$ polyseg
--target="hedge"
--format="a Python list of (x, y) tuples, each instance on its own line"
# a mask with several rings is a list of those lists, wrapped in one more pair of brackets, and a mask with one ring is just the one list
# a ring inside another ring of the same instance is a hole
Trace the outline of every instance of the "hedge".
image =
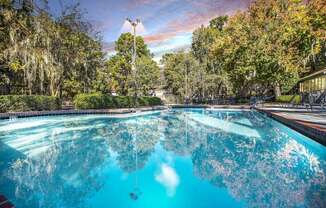
[(281, 95), (283, 96), (279, 96), (276, 98), (276, 102), (285, 103), (290, 103), (291, 101), (292, 98), (293, 100), (292, 99), (292, 103), (296, 104), (300, 104), (301, 100), (301, 96), (299, 95), (295, 95), (294, 100), (293, 97), (293, 95)]
[(16, 112), (33, 111), (54, 110), (60, 109), (61, 108), (61, 104), (60, 100), (56, 97), (51, 96), (33, 95), (4, 95), (0, 96), (0, 113), (9, 112)]
[(146, 106), (150, 106), (161, 105), (162, 103), (161, 99), (157, 97), (138, 97), (137, 99), (136, 106), (134, 101), (134, 97), (128, 96), (114, 96), (106, 95), (99, 93), (93, 93), (91, 94), (79, 94), (75, 96), (74, 101), (74, 105), (76, 109), (97, 109), (118, 108), (126, 108), (131, 107)]

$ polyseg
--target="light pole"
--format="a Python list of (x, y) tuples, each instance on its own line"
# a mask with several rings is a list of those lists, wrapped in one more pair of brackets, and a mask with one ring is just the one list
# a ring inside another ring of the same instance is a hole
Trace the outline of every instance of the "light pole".
[(188, 72), (189, 68), (189, 64), (188, 60), (185, 64), (185, 104), (189, 104), (188, 101), (189, 100), (188, 95), (189, 97), (188, 93), (189, 95), (188, 90)]
[[(137, 52), (136, 45), (136, 27), (140, 24), (140, 20), (138, 19), (137, 19), (134, 21), (133, 22), (130, 18), (126, 18), (126, 21), (129, 22), (132, 28), (133, 32), (133, 45), (132, 64), (132, 71), (134, 82), (134, 98), (135, 108), (137, 104), (137, 80), (136, 74), (137, 76), (136, 61)], [(137, 200), (138, 198), (141, 193), (138, 186), (138, 177), (137, 173), (138, 165), (138, 159), (137, 136), (137, 124), (136, 127), (134, 137), (134, 143), (136, 151), (135, 152), (135, 159), (136, 167), (135, 171), (136, 171), (135, 175), (136, 179), (135, 180), (135, 184), (134, 191), (129, 194), (132, 200)]]
[(132, 70), (134, 81), (134, 91), (135, 103), (136, 105), (137, 91), (137, 85), (136, 76), (137, 72), (136, 65), (136, 58), (137, 54), (136, 43), (136, 28), (139, 23), (140, 23), (140, 19), (135, 19), (137, 20), (133, 21), (129, 18), (126, 18), (126, 21), (128, 21), (132, 27), (133, 33), (133, 46), (132, 63)]

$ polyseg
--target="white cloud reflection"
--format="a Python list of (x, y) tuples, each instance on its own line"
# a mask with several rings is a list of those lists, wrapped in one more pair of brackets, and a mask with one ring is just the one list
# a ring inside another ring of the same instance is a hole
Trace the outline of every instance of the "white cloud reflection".
[(155, 175), (155, 180), (166, 188), (167, 195), (171, 197), (174, 196), (176, 189), (179, 184), (179, 177), (174, 169), (170, 166), (164, 163), (163, 163), (160, 168), (160, 172), (159, 173)]

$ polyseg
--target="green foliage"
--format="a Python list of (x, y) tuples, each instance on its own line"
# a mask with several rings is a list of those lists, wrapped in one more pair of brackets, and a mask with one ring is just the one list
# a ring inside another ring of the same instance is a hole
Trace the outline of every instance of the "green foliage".
[(184, 100), (187, 98), (192, 97), (190, 78), (190, 74), (198, 69), (198, 62), (194, 59), (192, 55), (187, 53), (179, 52), (180, 53), (169, 54), (165, 54), (162, 59), (162, 63), (164, 66), (165, 89), (174, 95), (180, 97)]
[(160, 70), (156, 62), (151, 58), (147, 56), (142, 56), (136, 60), (136, 66), (137, 72), (136, 77), (137, 87), (141, 95), (146, 96), (153, 94), (155, 89), (159, 86), (160, 74)]
[[(258, 0), (252, 2), (248, 10), (229, 16), (221, 16), (211, 20), (208, 27), (201, 26), (193, 32), (191, 52), (200, 66), (196, 70), (197, 81), (192, 83), (191, 96), (200, 100), (215, 99), (220, 96), (235, 95), (239, 97), (249, 97), (253, 95), (265, 95), (274, 92), (277, 97), (280, 92), (286, 92), (294, 86), (301, 75), (309, 70), (315, 70), (326, 65), (325, 21), (326, 5), (322, 0), (303, 1), (299, 0), (294, 1), (288, 0)], [(169, 54), (163, 60), (166, 86), (172, 94), (182, 97), (183, 86), (181, 81), (186, 79), (182, 69), (183, 57), (177, 53), (173, 55)]]
[(213, 19), (209, 22), (210, 28), (217, 29), (221, 31), (222, 31), (223, 28), (225, 24), (226, 24), (228, 20), (228, 16), (220, 16), (218, 17), (217, 17)]
[(115, 55), (108, 60), (107, 65), (107, 76), (110, 75), (110, 79), (111, 78), (107, 84), (112, 91), (117, 93), (120, 95), (127, 95), (129, 90), (132, 86), (131, 85), (132, 74), (131, 73), (131, 64), (127, 61), (125, 57), (117, 55)]
[[(45, 11), (33, 13), (33, 5), (26, 6), (29, 1), (20, 1), (18, 6), (14, 0), (10, 4), (6, 2), (6, 6), (1, 8), (0, 17), (0, 73), (5, 79), (0, 79), (0, 85), (2, 85), (8, 90), (7, 94), (40, 94), (71, 98), (77, 93), (91, 91), (93, 87), (92, 85), (97, 76), (97, 70), (103, 66), (104, 61), (103, 59), (104, 55), (101, 49), (100, 39), (97, 36), (88, 22), (84, 20), (78, 6), (70, 7), (59, 17), (55, 18)], [(79, 89), (72, 89), (71, 86), (72, 81)], [(24, 9), (17, 9), (21, 6)]]
[(167, 54), (163, 56), (162, 63), (164, 67), (165, 89), (182, 100), (194, 101), (197, 102), (205, 102), (205, 100), (215, 99), (222, 95), (230, 94), (232, 88), (229, 83), (229, 79), (228, 74), (223, 65), (224, 57), (220, 57), (219, 55), (212, 55), (212, 46), (219, 38), (223, 37), (225, 33), (223, 30), (225, 24), (228, 18), (225, 15), (212, 20), (209, 27), (202, 26), (194, 31), (192, 39), (192, 47), (191, 53), (185, 53), (181, 52), (173, 54)]
[[(191, 51), (187, 53), (168, 54), (163, 57), (164, 71), (164, 87), (179, 99), (184, 100), (189, 99), (199, 101), (214, 99), (223, 96), (236, 95), (240, 97), (249, 97), (253, 95), (264, 95), (273, 92), (278, 95), (280, 91), (286, 92), (291, 89), (301, 75), (309, 70), (313, 71), (326, 66), (325, 18), (326, 8), (324, 0), (312, 0), (308, 1), (298, 0), (258, 0), (252, 2), (248, 9), (230, 16), (222, 16), (212, 19), (207, 27), (202, 26), (194, 31), (193, 35)], [(136, 94), (143, 96), (151, 95), (160, 86), (160, 71), (142, 37), (136, 37), (137, 57), (136, 70), (132, 71), (131, 66), (134, 36), (129, 33), (122, 34), (116, 42), (115, 47), (117, 53), (105, 63), (102, 49), (101, 40), (97, 34), (92, 28), (90, 23), (84, 20), (82, 13), (77, 6), (67, 8), (60, 17), (55, 17), (45, 11), (35, 12), (29, 1), (17, 1), (1, 0), (0, 5), (0, 81), (1, 93), (8, 94), (32, 94), (51, 95), (66, 99), (71, 99), (77, 94), (95, 92), (110, 93), (114, 92), (120, 95), (128, 96)]]
[(249, 104), (250, 100), (245, 98), (239, 98), (236, 102), (239, 104)]
[(296, 95), (294, 96), (296, 97), (292, 97), (295, 95), (282, 95), (283, 96), (279, 96), (276, 98), (276, 102), (285, 103), (290, 103), (292, 100), (292, 103), (296, 104), (300, 104), (301, 100), (301, 96), (300, 95)]
[(0, 96), (0, 113), (9, 112), (13, 112), (34, 111), (53, 110), (57, 110), (61, 108), (61, 103), (59, 99), (59, 98), (51, 96), (46, 96), (34, 95), (30, 96), (26, 95), (3, 95), (5, 96)]
[(158, 97), (146, 96), (142, 96), (144, 97), (139, 97), (138, 102), (140, 107), (141, 106), (154, 106), (161, 105), (163, 104), (162, 100)]
[[(140, 95), (145, 96), (153, 94), (154, 89), (156, 89), (159, 83), (160, 75), (159, 67), (155, 61), (153, 61), (152, 56), (145, 43), (142, 37), (136, 37), (136, 45), (137, 51), (136, 64), (136, 68), (134, 72), (132, 70), (132, 63), (133, 41), (134, 36), (129, 33), (123, 33), (116, 42), (116, 48), (117, 54), (113, 56), (108, 60), (106, 65), (106, 69), (101, 72), (100, 79), (104, 81), (102, 83), (98, 83), (97, 88), (98, 90), (103, 89), (107, 89), (104, 91), (114, 92), (120, 95), (135, 95), (135, 82), (137, 89), (137, 94)], [(105, 77), (110, 77), (110, 79), (105, 79)]]
[[(134, 36), (130, 33), (123, 33), (118, 39), (115, 43), (115, 49), (117, 52), (118, 56), (121, 56), (125, 58), (128, 63), (131, 63), (133, 50), (133, 46)], [(145, 43), (143, 38), (141, 36), (137, 36), (136, 39), (136, 47), (137, 57), (147, 56), (149, 57), (151, 56), (150, 52)]]
[(99, 93), (94, 93), (92, 94), (78, 94), (74, 99), (74, 105), (76, 109), (99, 109), (120, 108), (126, 108), (140, 106), (150, 106), (161, 105), (162, 101), (157, 97), (147, 97), (145, 96), (141, 97), (137, 97), (136, 103), (134, 97), (128, 96), (114, 96), (106, 95)]
[(224, 91), (225, 91), (225, 86), (228, 81), (226, 77), (223, 73), (212, 72), (208, 66), (204, 64), (200, 64), (193, 54), (189, 53), (179, 52), (180, 53), (169, 54), (163, 55), (162, 63), (164, 66), (165, 89), (182, 100), (201, 102), (203, 102), (209, 98), (213, 98), (216, 97)]

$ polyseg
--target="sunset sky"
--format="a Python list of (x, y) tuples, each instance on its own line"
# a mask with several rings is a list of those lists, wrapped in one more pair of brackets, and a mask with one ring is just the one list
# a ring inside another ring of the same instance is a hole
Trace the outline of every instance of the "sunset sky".
[(50, 5), (52, 12), (58, 14), (64, 6), (78, 2), (80, 3), (82, 9), (87, 12), (86, 16), (92, 23), (102, 34), (104, 42), (104, 49), (109, 55), (114, 53), (114, 42), (124, 30), (121, 29), (126, 17), (134, 18), (140, 18), (146, 30), (142, 34), (151, 51), (155, 55), (155, 59), (159, 60), (163, 53), (176, 51), (182, 49), (189, 48), (191, 41), (192, 31), (196, 28), (203, 24), (207, 24), (209, 20), (217, 16), (227, 14), (231, 14), (239, 10), (243, 10), (248, 7), (250, 0), (159, 0), (161, 1), (153, 0), (50, 0)]

